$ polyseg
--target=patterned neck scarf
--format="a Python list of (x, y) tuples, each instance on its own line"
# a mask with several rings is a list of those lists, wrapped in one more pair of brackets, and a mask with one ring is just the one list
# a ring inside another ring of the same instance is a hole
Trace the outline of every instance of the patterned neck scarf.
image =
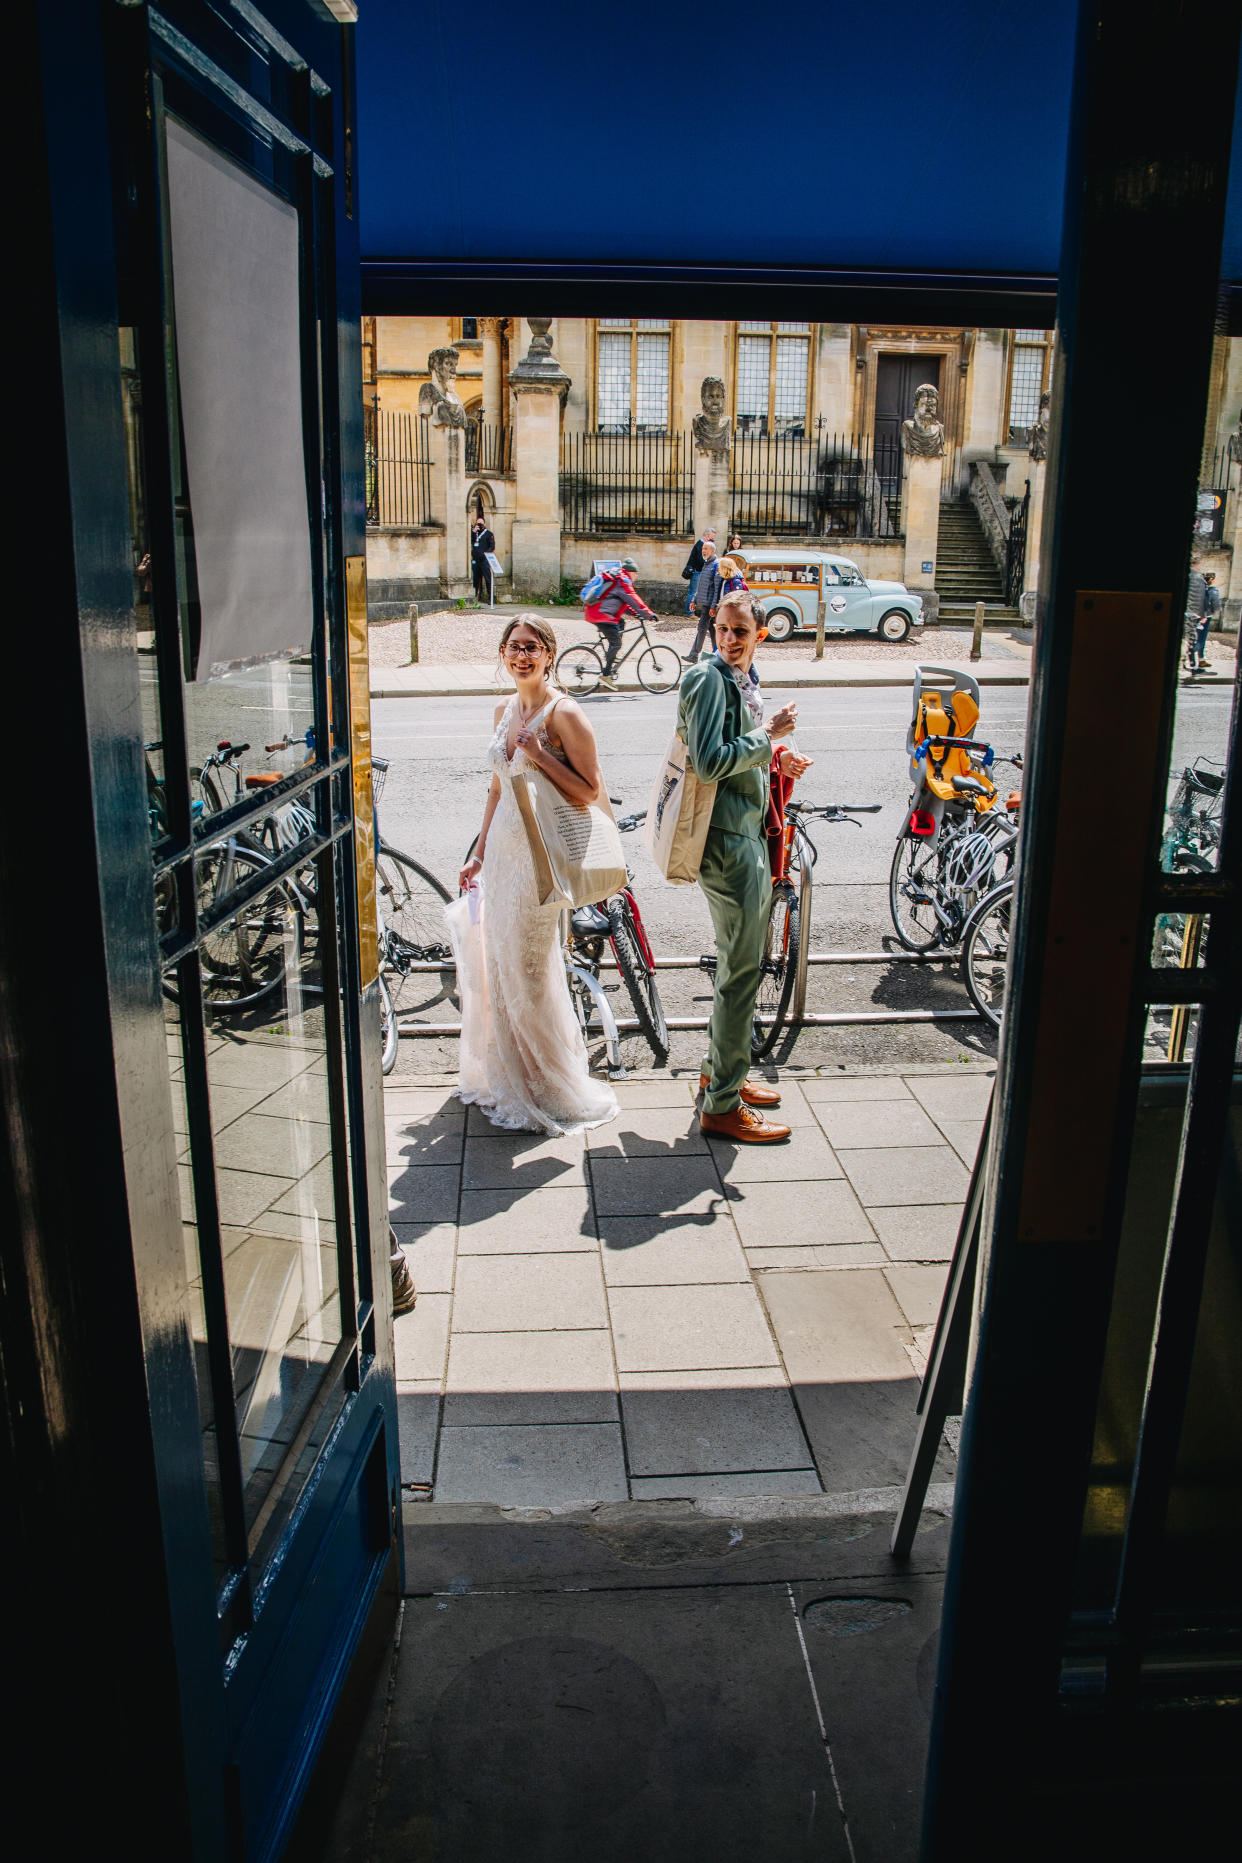
[(756, 728), (762, 727), (764, 712), (764, 702), (757, 674), (753, 667), (746, 673), (729, 665), (727, 668), (736, 684), (745, 706)]

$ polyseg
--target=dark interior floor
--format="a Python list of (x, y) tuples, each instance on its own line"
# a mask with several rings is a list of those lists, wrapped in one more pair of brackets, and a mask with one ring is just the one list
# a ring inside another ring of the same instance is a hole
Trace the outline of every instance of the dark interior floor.
[(735, 1502), (644, 1501), (588, 1508), (569, 1515), (517, 1514), (487, 1507), (414, 1505), (407, 1508), (405, 1595), (371, 1689), (348, 1773), (331, 1815), (320, 1807), (297, 1849), (326, 1863), (487, 1863), (622, 1863), (638, 1857), (661, 1863), (915, 1862), (948, 1524), (945, 1513), (926, 1512), (911, 1560), (898, 1566), (888, 1549), (890, 1495)]

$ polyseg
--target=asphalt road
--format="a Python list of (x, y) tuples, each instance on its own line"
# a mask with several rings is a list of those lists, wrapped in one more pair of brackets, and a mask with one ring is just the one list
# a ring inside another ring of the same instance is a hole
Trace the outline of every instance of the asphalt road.
[[(859, 828), (815, 825), (819, 850), (810, 951), (876, 951), (897, 948), (888, 914), (887, 883), (893, 848), (909, 793), (904, 745), (909, 703), (907, 690), (800, 691), (797, 746), (816, 761), (800, 788), (807, 801), (881, 802), (881, 814), (861, 818)], [(482, 756), (491, 733), (494, 702), (485, 698), (381, 700), (372, 705), (375, 752), (392, 760), (381, 809), (384, 839), (415, 855), (452, 887), (467, 847), (479, 824), (487, 785)], [(995, 1037), (975, 1021), (803, 1029), (784, 1059), (805, 1065), (903, 1065), (986, 1057), (995, 1051)], [(898, 964), (812, 967), (807, 998), (811, 1011), (970, 1007), (953, 964)], [(628, 808), (643, 807), (675, 715), (675, 698), (622, 694), (587, 700), (610, 790)], [(709, 915), (697, 887), (671, 887), (659, 876), (636, 836), (628, 845), (637, 893), (657, 957), (696, 956), (712, 947)], [(1200, 754), (1222, 759), (1228, 721), (1229, 689), (1181, 689), (1174, 765)], [(1025, 748), (1026, 688), (987, 690), (979, 729), (1003, 755)], [(710, 1004), (710, 982), (701, 972), (669, 970), (660, 979), (668, 1015), (705, 1015)], [(453, 1068), (455, 1043), (448, 1040), (403, 1040), (397, 1069), (404, 1074)], [(673, 1064), (690, 1065), (702, 1053), (702, 1035), (681, 1032), (674, 1037)], [(1124, 794), (1124, 758), (1101, 748), (1101, 782)], [(636, 1037), (626, 1048), (632, 1065), (650, 1065), (650, 1055)], [(429, 1019), (452, 1019), (452, 1005), (442, 1002)]]

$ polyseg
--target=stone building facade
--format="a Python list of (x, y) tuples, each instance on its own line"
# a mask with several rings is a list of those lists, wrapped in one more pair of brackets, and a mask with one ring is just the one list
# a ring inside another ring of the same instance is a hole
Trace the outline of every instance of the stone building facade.
[[(520, 378), (532, 339), (522, 317), (368, 317), (363, 328), (364, 394), (378, 443), (379, 422), (408, 416), (414, 433), (433, 351), (457, 351), (456, 388), (469, 423), (482, 423), (479, 437), (466, 443), (460, 524), (480, 507), (494, 532), (505, 574), (496, 591), (504, 599), (512, 579), (514, 526), (536, 521), (518, 512), (523, 475), (533, 471), (545, 482), (537, 496), (546, 532), (549, 471), (602, 459), (615, 479), (621, 457), (647, 461), (644, 482), (680, 483), (685, 496), (670, 499), (658, 519), (626, 532), (616, 499), (606, 527), (567, 500), (561, 505), (559, 566), (541, 549), (549, 593), (563, 576), (580, 582), (595, 557), (629, 551), (640, 563), (645, 581), (672, 601), (688, 545), (704, 512), (689, 488), (696, 456), (703, 465), (709, 392), (724, 402), (709, 419), (730, 424), (733, 495), (726, 523), (741, 519), (748, 543), (793, 542), (788, 506), (774, 535), (762, 535), (766, 506), (738, 505), (736, 489), (742, 467), (787, 472), (800, 451), (870, 460), (881, 477), (894, 457), (918, 387), (935, 387), (943, 433), (939, 498), (974, 503), (994, 554), (1012, 500), (1042, 487), (1040, 403), (1052, 379), (1053, 333), (1036, 329), (886, 326), (763, 320), (539, 319), (558, 372), (559, 441), (556, 461), (513, 450), (527, 392)], [(369, 531), (368, 562), (377, 606), (450, 592), (440, 531), (377, 508)], [(1204, 484), (1220, 478), (1242, 410), (1242, 341), (1221, 337), (1217, 345), (1204, 448)], [(902, 576), (909, 563), (893, 506), (893, 523), (857, 521), (838, 542), (821, 521), (805, 542), (842, 550), (870, 574)], [(1233, 536), (1203, 539), (1235, 615), (1242, 596), (1242, 568), (1232, 587)], [(1242, 457), (1234, 457), (1225, 529), (1235, 529)], [(1106, 435), (1101, 437), (1102, 472), (1113, 476)], [(551, 445), (550, 411), (542, 409), (540, 430)]]

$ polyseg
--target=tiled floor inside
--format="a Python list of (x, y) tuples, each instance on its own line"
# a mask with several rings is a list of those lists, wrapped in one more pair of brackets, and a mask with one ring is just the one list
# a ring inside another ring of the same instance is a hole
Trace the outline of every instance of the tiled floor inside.
[(901, 1482), (914, 1426), (914, 1405), (992, 1082), (992, 1068), (960, 1065), (922, 1073), (783, 1077), (780, 1083), (791, 1142), (777, 1147), (737, 1147), (702, 1135), (694, 1109), (695, 1079), (663, 1076), (620, 1083), (621, 1116), (606, 1128), (565, 1140), (499, 1132), (442, 1084), (392, 1086), (386, 1096), (391, 1217), (420, 1291), (416, 1312), (395, 1324), (403, 1478), (408, 1498), (544, 1507), (635, 1498), (850, 1492)]

